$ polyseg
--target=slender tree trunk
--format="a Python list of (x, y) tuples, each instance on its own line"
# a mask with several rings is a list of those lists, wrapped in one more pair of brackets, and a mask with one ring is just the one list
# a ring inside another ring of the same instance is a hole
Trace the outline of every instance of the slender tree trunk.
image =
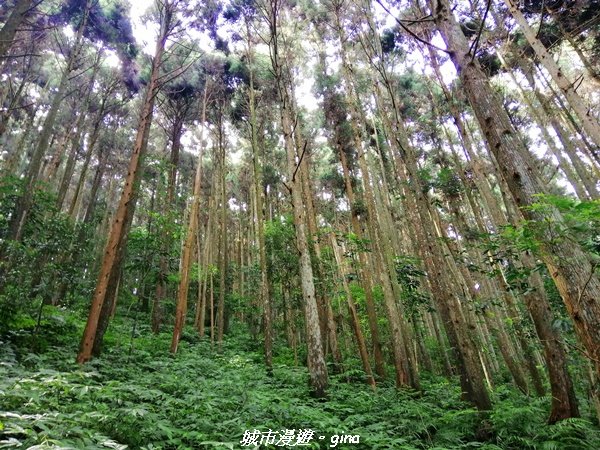
[(561, 19), (556, 15), (556, 23), (558, 24), (565, 36), (570, 45), (576, 53), (588, 74), (592, 79), (597, 87), (600, 83), (600, 74), (598, 70), (590, 60), (584, 53), (580, 45), (572, 35), (567, 31), (562, 23)]
[(61, 210), (67, 194), (75, 168), (77, 158), (82, 141), (83, 131), (82, 127), (83, 127), (84, 116), (82, 115), (76, 126), (77, 126), (77, 131), (71, 138), (71, 146), (68, 158), (66, 163), (58, 192), (57, 201), (57, 208)]
[(104, 176), (108, 159), (108, 149), (99, 149), (98, 161), (98, 165), (95, 172), (91, 187), (87, 206), (83, 220), (84, 223), (91, 223), (94, 217), (96, 209), (98, 193)]
[(81, 194), (92, 157), (98, 139), (100, 134), (100, 127), (103, 117), (101, 114), (96, 120), (91, 134), (84, 158), (83, 164), (81, 169), (76, 187), (70, 204), (68, 213), (71, 218), (76, 219), (75, 210)]
[(249, 26), (247, 22), (246, 26), (249, 63), (249, 98), (250, 126), (252, 153), (252, 160), (254, 196), (254, 202), (256, 213), (256, 230), (261, 281), (259, 290), (260, 302), (262, 309), (264, 340), (264, 355), (267, 374), (272, 375), (272, 347), (273, 343), (272, 314), (270, 290), (270, 284), (268, 273), (264, 231), (264, 220), (263, 183), (257, 134), (258, 128), (256, 113), (256, 102), (254, 84), (254, 54)]
[(514, 0), (503, 0), (509, 11), (521, 29), (528, 42), (535, 52), (539, 60), (566, 98), (585, 131), (596, 146), (600, 146), (600, 126), (597, 121), (591, 114), (584, 101), (576, 91), (574, 85), (566, 76), (548, 51), (537, 37), (536, 32), (529, 24), (523, 14), (518, 7)]
[(211, 271), (210, 276), (210, 331), (211, 351), (214, 347), (215, 337), (215, 326), (214, 303), (214, 275)]
[(3, 165), (0, 175), (8, 175), (6, 174), (18, 175), (17, 170), (22, 160), (25, 146), (30, 136), (31, 131), (34, 127), (36, 114), (32, 113), (27, 121), (25, 128), (22, 132), (16, 145)]
[(50, 148), (52, 147), (52, 143), (56, 142), (56, 148), (48, 162), (44, 162), (43, 167), (40, 172), (40, 179), (47, 182), (55, 182), (55, 178), (64, 157), (65, 152), (74, 132), (75, 124), (69, 124), (67, 127), (68, 131), (59, 134), (59, 133), (53, 136)]
[(328, 384), (328, 376), (320, 332), (318, 310), (315, 294), (314, 279), (307, 234), (307, 224), (306, 213), (303, 203), (302, 185), (297, 171), (307, 144), (302, 147), (295, 146), (301, 139), (294, 139), (294, 121), (296, 115), (291, 102), (290, 74), (287, 69), (289, 62), (286, 55), (286, 64), (280, 52), (280, 18), (285, 12), (279, 0), (272, 0), (266, 7), (266, 17), (270, 30), (270, 57), (278, 95), (280, 118), (287, 158), (287, 167), (288, 173), (287, 186), (290, 191), (292, 201), (297, 249), (299, 253), (300, 278), (304, 304), (306, 334), (308, 350), (307, 355), (310, 383), (315, 397), (325, 397)]
[[(468, 98), (486, 138), (517, 205), (522, 206), (529, 206), (536, 202), (535, 194), (541, 191), (540, 182), (535, 171), (522, 156), (526, 151), (499, 102), (495, 97), (487, 79), (476, 61), (471, 58), (467, 41), (451, 11), (447, 0), (437, 0), (434, 7), (436, 22), (450, 50), (450, 56), (457, 69)], [(600, 295), (600, 283), (594, 273), (594, 268), (585, 254), (578, 245), (571, 242), (553, 243), (551, 236), (542, 236), (542, 256), (570, 314), (574, 321), (576, 330), (590, 357), (596, 361), (596, 370), (600, 370), (600, 335), (595, 330), (600, 329), (600, 307), (596, 300)], [(568, 395), (570, 389), (563, 385), (561, 391), (561, 410), (553, 410), (551, 421), (578, 416), (577, 406)], [(528, 219), (542, 221), (546, 219), (532, 210), (523, 210)], [(537, 332), (544, 331), (544, 323), (536, 324)], [(544, 308), (544, 304), (530, 306)], [(552, 360), (552, 355), (549, 355), (548, 365)], [(555, 218), (560, 221), (560, 217), (554, 214)]]
[(340, 253), (340, 249), (336, 241), (335, 235), (331, 233), (331, 243), (333, 250), (335, 259), (339, 272), (342, 284), (346, 297), (347, 305), (350, 316), (350, 320), (355, 336), (363, 368), (367, 377), (367, 383), (371, 385), (375, 389), (376, 384), (371, 367), (366, 344), (352, 295), (347, 279), (347, 272)]
[(202, 162), (204, 141), (203, 139), (204, 127), (206, 123), (206, 109), (208, 86), (205, 86), (203, 98), (201, 125), (201, 133), (199, 141), (200, 145), (193, 187), (193, 197), (191, 203), (187, 230), (182, 253), (180, 267), (180, 278), (177, 294), (177, 298), (174, 329), (170, 350), (174, 355), (177, 351), (179, 342), (182, 331), (185, 324), (185, 318), (187, 310), (187, 296), (188, 296), (190, 268), (192, 257), (194, 242), (196, 238), (201, 190)]
[(181, 137), (183, 130), (183, 120), (174, 122), (171, 134), (172, 142), (170, 156), (167, 189), (167, 204), (171, 209), (173, 206), (175, 201), (175, 197), (177, 181), (177, 175), (180, 156), (181, 142)]
[[(206, 306), (205, 288), (206, 284), (205, 282), (206, 278), (205, 273), (206, 268), (205, 257), (209, 246), (205, 245), (203, 248), (201, 245), (201, 234), (200, 231), (197, 235), (196, 243), (197, 253), (198, 275), (197, 286), (198, 296), (197, 294), (196, 311), (194, 325), (198, 331), (199, 337), (204, 337), (204, 325)], [(206, 231), (203, 236), (206, 242), (208, 239), (208, 234)]]
[(19, 28), (29, 13), (34, 3), (34, 0), (16, 0), (15, 4), (12, 11), (4, 25), (0, 31), (0, 64), (2, 64), (3, 60), (8, 57), (7, 54), (13, 43), (16, 34)]
[(225, 302), (227, 286), (226, 281), (228, 265), (228, 229), (227, 225), (228, 219), (228, 206), (226, 193), (227, 191), (225, 171), (225, 147), (223, 140), (222, 124), (220, 124), (218, 141), (220, 180), (219, 179), (220, 195), (220, 230), (219, 234), (220, 238), (219, 265), (219, 296), (217, 310), (217, 342), (219, 351), (221, 351), (225, 326)]
[[(114, 315), (118, 300), (119, 288), (122, 283), (123, 274), (122, 265), (127, 249), (125, 244), (119, 250), (114, 268), (111, 273), (104, 302), (101, 309), (100, 316), (92, 350), (92, 355), (96, 357), (102, 353), (103, 345), (103, 338)], [(147, 233), (150, 235), (152, 231), (152, 213), (155, 209), (155, 202), (157, 189), (159, 180), (158, 178), (152, 188), (149, 210), (147, 226), (146, 225)], [(144, 280), (144, 274), (139, 274), (142, 294), (136, 294), (143, 299), (145, 289)], [(134, 209), (130, 207), (126, 221), (128, 229), (133, 219)], [(148, 258), (145, 243), (141, 254), (144, 258)]]
[(14, 240), (21, 240), (23, 229), (28, 213), (32, 205), (35, 186), (38, 178), (43, 158), (47, 151), (49, 142), (59, 109), (64, 98), (68, 84), (70, 75), (74, 68), (81, 52), (83, 41), (83, 34), (86, 27), (90, 9), (92, 4), (92, 0), (87, 0), (84, 9), (83, 17), (78, 29), (65, 69), (62, 73), (59, 85), (45, 119), (25, 177), (24, 190), (18, 199), (9, 226), (9, 237)]
[[(306, 150), (303, 160), (298, 173), (302, 187), (304, 202), (306, 210), (309, 235), (309, 242), (314, 253), (314, 259), (316, 263), (314, 268), (317, 281), (323, 278), (323, 273), (321, 247), (318, 238), (318, 229), (314, 204), (314, 199), (310, 177), (310, 151)], [(330, 347), (333, 361), (333, 371), (339, 374), (342, 370), (342, 356), (338, 344), (337, 329), (330, 300), (324, 293), (324, 289), (320, 288), (316, 292), (317, 304), (320, 308), (319, 313), (324, 316), (320, 318), (320, 322), (324, 324), (324, 331), (326, 337), (324, 347), (326, 349)], [(296, 132), (295, 137), (301, 134)], [(298, 149), (301, 146), (297, 144)]]
[(118, 252), (115, 267), (116, 269), (111, 272), (106, 290), (105, 300), (100, 311), (96, 333), (93, 340), (91, 355), (98, 358), (101, 354), (103, 349), (103, 339), (110, 323), (112, 312), (116, 305), (118, 292), (122, 273), (121, 269), (126, 250), (124, 245)]
[[(373, 283), (367, 255), (363, 250), (358, 253), (359, 263), (359, 272), (365, 295), (365, 300), (368, 320), (371, 336), (376, 373), (381, 379), (385, 379), (385, 368), (382, 348), (379, 336), (379, 329), (376, 309), (373, 297)], [(345, 151), (338, 141), (337, 149), (340, 160), (344, 182), (345, 191), (350, 207), (350, 211), (352, 230), (359, 240), (363, 240), (363, 233), (356, 210), (357, 201), (355, 196)]]
[(119, 255), (126, 243), (127, 234), (130, 222), (127, 218), (134, 216), (130, 211), (134, 210), (137, 198), (138, 184), (141, 174), (141, 162), (147, 148), (147, 144), (153, 113), (155, 98), (159, 88), (159, 74), (166, 41), (172, 30), (172, 22), (175, 11), (172, 4), (166, 2), (163, 6), (160, 28), (160, 32), (156, 47), (156, 52), (152, 64), (152, 69), (149, 84), (146, 92), (133, 150), (131, 157), (123, 191), (105, 249), (100, 272), (92, 301), (77, 360), (81, 364), (87, 362), (91, 357), (93, 344), (95, 339), (101, 312), (115, 269), (119, 264)]
[[(206, 299), (208, 290), (208, 283), (211, 253), (211, 245), (204, 245), (203, 260), (201, 266), (202, 270), (201, 291), (200, 305), (201, 309), (198, 318), (198, 324), (197, 324), (199, 335), (204, 338), (205, 332), (205, 327), (207, 303)], [(206, 231), (204, 237), (204, 242), (211, 242), (212, 236), (211, 218), (209, 216), (207, 220)], [(210, 198), (209, 200), (209, 211), (210, 209)]]

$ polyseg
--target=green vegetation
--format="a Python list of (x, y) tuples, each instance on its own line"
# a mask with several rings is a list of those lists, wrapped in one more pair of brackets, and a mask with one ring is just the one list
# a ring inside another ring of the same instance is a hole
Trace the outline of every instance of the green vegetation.
[(600, 2), (430, 0), (418, 2), (391, 0), (2, 0), (0, 8), (0, 450), (281, 448), (402, 449), (600, 449), (600, 102)]
[(357, 361), (348, 361), (357, 368), (333, 377), (327, 400), (314, 399), (306, 393), (307, 370), (295, 366), (283, 348), (275, 358), (273, 378), (266, 377), (259, 349), (240, 328), (225, 341), (222, 354), (210, 349), (209, 342), (191, 334), (185, 334), (177, 357), (168, 356), (169, 334), (154, 335), (141, 326), (131, 340), (132, 317), (115, 321), (106, 337), (108, 347), (103, 357), (81, 367), (74, 362), (75, 345), (81, 333), (82, 319), (63, 310), (49, 307), (39, 333), (33, 334), (34, 321), (22, 321), (22, 327), (3, 338), (0, 363), (0, 448), (66, 449), (162, 449), (239, 448), (244, 430), (312, 429), (320, 435), (344, 434), (360, 435), (360, 444), (337, 445), (349, 449), (540, 449), (579, 450), (600, 448), (600, 432), (585, 419), (569, 419), (551, 427), (545, 423), (547, 398), (527, 398), (504, 384), (494, 391), (495, 409), (487, 418), (461, 401), (456, 382), (424, 375), (424, 393), (396, 389), (388, 384), (381, 384), (375, 392), (351, 377), (361, 377)]

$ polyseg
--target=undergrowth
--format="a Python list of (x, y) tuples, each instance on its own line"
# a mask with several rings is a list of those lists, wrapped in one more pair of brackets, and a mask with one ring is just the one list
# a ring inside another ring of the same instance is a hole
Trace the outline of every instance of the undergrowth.
[(311, 429), (327, 438), (302, 448), (331, 448), (330, 435), (360, 435), (360, 444), (337, 444), (338, 449), (540, 449), (575, 450), (600, 448), (600, 431), (584, 419), (567, 420), (553, 426), (545, 425), (548, 399), (527, 398), (505, 386), (497, 391), (494, 411), (486, 418), (460, 401), (456, 382), (424, 375), (424, 392), (400, 391), (381, 383), (376, 392), (357, 382), (347, 383), (347, 376), (332, 376), (328, 400), (317, 400), (308, 395), (306, 369), (289, 366), (283, 357), (275, 366), (272, 378), (266, 375), (261, 363), (262, 357), (241, 335), (228, 337), (221, 353), (191, 334), (185, 335), (176, 358), (168, 353), (170, 334), (155, 336), (143, 328), (132, 342), (124, 322), (116, 322), (108, 335), (105, 355), (82, 367), (73, 362), (82, 323), (66, 313), (56, 311), (34, 335), (32, 328), (4, 336), (0, 345), (0, 448), (31, 449), (180, 449), (241, 448), (240, 441), (245, 430), (287, 430)]

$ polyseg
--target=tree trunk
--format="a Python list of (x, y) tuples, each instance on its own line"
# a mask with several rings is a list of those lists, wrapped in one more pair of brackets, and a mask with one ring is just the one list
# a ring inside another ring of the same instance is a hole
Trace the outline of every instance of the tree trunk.
[(98, 191), (99, 191), (106, 168), (108, 157), (108, 149), (99, 149), (98, 161), (98, 165), (95, 172), (91, 187), (87, 206), (83, 220), (84, 223), (91, 223), (94, 217), (97, 204)]
[(75, 168), (77, 158), (82, 141), (83, 131), (83, 119), (84, 115), (82, 115), (77, 124), (77, 131), (71, 138), (71, 148), (66, 162), (57, 197), (57, 204), (56, 202), (57, 209), (61, 210), (65, 200), (68, 190), (69, 189)]
[(166, 41), (172, 31), (172, 21), (175, 12), (172, 4), (165, 3), (161, 16), (160, 32), (156, 47), (156, 52), (152, 64), (152, 69), (149, 84), (146, 92), (133, 150), (130, 161), (123, 191), (105, 249), (100, 272), (93, 297), (77, 360), (81, 364), (86, 362), (91, 358), (92, 347), (95, 339), (101, 312), (111, 280), (111, 276), (119, 262), (118, 256), (125, 244), (129, 225), (127, 218), (131, 215), (130, 210), (135, 210), (139, 180), (141, 176), (141, 163), (147, 148), (147, 144), (153, 113), (155, 98), (159, 88), (159, 74)]
[(322, 344), (312, 265), (310, 255), (307, 233), (307, 224), (306, 213), (303, 202), (302, 184), (297, 176), (298, 164), (302, 163), (301, 158), (306, 146), (302, 147), (295, 147), (301, 139), (294, 139), (294, 121), (296, 115), (291, 102), (290, 74), (287, 69), (289, 64), (288, 54), (284, 65), (279, 49), (280, 40), (279, 23), (281, 16), (284, 12), (282, 4), (277, 0), (272, 0), (266, 10), (266, 19), (269, 25), (271, 38), (269, 47), (271, 62), (278, 94), (280, 118), (287, 158), (287, 167), (288, 173), (287, 186), (290, 191), (292, 201), (297, 249), (299, 253), (300, 278), (304, 304), (306, 334), (308, 350), (307, 359), (311, 386), (315, 397), (325, 397), (328, 384), (328, 376)]
[(228, 219), (228, 206), (226, 193), (227, 191), (225, 171), (225, 146), (223, 142), (223, 132), (222, 123), (219, 124), (218, 139), (219, 164), (220, 178), (219, 182), (220, 192), (220, 230), (219, 235), (220, 239), (219, 264), (219, 296), (217, 308), (217, 342), (219, 350), (221, 352), (225, 325), (225, 300), (227, 287), (226, 283), (226, 279), (228, 264), (228, 229), (227, 225)]
[[(521, 206), (529, 206), (536, 202), (535, 194), (541, 191), (540, 183), (534, 168), (528, 165), (523, 155), (526, 151), (499, 102), (494, 95), (486, 76), (469, 54), (469, 46), (446, 0), (438, 0), (435, 4), (435, 20), (450, 50), (451, 59), (456, 67), (468, 98), (486, 138), (517, 205)], [(596, 300), (600, 295), (600, 283), (593, 273), (594, 269), (588, 258), (578, 245), (572, 242), (552, 243), (552, 236), (543, 236), (542, 249), (542, 256), (570, 314), (574, 321), (576, 330), (590, 357), (596, 361), (596, 372), (600, 367), (600, 335), (595, 330), (600, 329), (600, 308)], [(569, 387), (562, 383), (560, 401), (563, 406), (561, 410), (553, 410), (552, 421), (578, 416), (576, 404), (568, 397)], [(546, 219), (531, 210), (522, 211), (528, 219), (542, 221)], [(545, 332), (545, 323), (536, 324), (537, 333)], [(547, 355), (549, 365), (553, 360), (552, 355)], [(531, 307), (544, 307), (544, 305), (531, 305)], [(555, 213), (555, 219), (561, 220)]]
[(95, 123), (88, 143), (88, 147), (85, 154), (83, 163), (75, 190), (69, 208), (68, 214), (73, 219), (77, 218), (75, 212), (77, 203), (79, 201), (91, 160), (100, 132), (100, 126), (102, 122), (102, 117), (98, 117)]
[[(379, 336), (379, 328), (378, 324), (377, 313), (373, 296), (373, 282), (369, 265), (368, 257), (364, 251), (360, 251), (359, 254), (360, 277), (363, 282), (363, 287), (365, 295), (365, 300), (367, 315), (371, 336), (376, 373), (381, 379), (385, 379), (385, 369), (383, 353), (381, 343)], [(356, 203), (347, 162), (344, 150), (340, 147), (338, 151), (343, 172), (346, 196), (349, 200), (352, 229), (358, 240), (363, 238), (363, 232), (356, 213)]]
[(16, 0), (15, 4), (11, 13), (4, 25), (0, 31), (0, 65), (4, 59), (8, 58), (7, 54), (13, 44), (14, 38), (21, 24), (25, 19), (30, 11), (34, 3), (34, 0)]
[[(306, 150), (298, 173), (302, 185), (303, 199), (306, 210), (309, 235), (309, 242), (314, 253), (314, 258), (316, 263), (315, 274), (317, 280), (322, 280), (323, 274), (321, 247), (318, 238), (318, 229), (314, 204), (314, 199), (310, 177), (310, 151)], [(320, 288), (316, 292), (317, 304), (320, 308), (319, 313), (324, 316), (319, 318), (324, 327), (325, 336), (321, 335), (325, 340), (324, 347), (326, 352), (328, 347), (331, 350), (333, 362), (333, 371), (338, 374), (343, 370), (342, 365), (342, 356), (338, 344), (337, 329), (330, 300), (324, 293), (324, 289)], [(296, 132), (295, 137), (301, 134)]]
[(350, 288), (347, 279), (347, 272), (340, 253), (340, 249), (336, 241), (335, 235), (331, 233), (331, 243), (342, 284), (346, 297), (347, 305), (350, 316), (350, 320), (355, 336), (359, 353), (365, 374), (367, 375), (367, 383), (371, 385), (375, 389), (376, 384), (371, 367), (364, 337)]
[(552, 56), (537, 37), (536, 33), (531, 27), (523, 14), (512, 0), (503, 0), (509, 11), (521, 29), (528, 42), (535, 52), (536, 56), (565, 96), (571, 107), (580, 121), (583, 128), (595, 145), (600, 147), (600, 127), (597, 121), (590, 113), (589, 109), (585, 106), (584, 101), (576, 91), (573, 83), (568, 79), (559, 66), (554, 60)]
[(92, 0), (87, 0), (85, 6), (82, 20), (78, 28), (74, 43), (69, 56), (66, 67), (62, 73), (59, 85), (45, 119), (25, 177), (25, 184), (24, 191), (17, 200), (15, 208), (9, 224), (9, 238), (19, 241), (22, 237), (23, 228), (27, 219), (27, 216), (32, 205), (35, 186), (38, 178), (43, 158), (47, 150), (50, 139), (59, 109), (64, 98), (69, 81), (69, 77), (75, 66), (82, 48), (84, 30), (86, 27), (90, 9), (92, 4)]
[(256, 213), (256, 239), (259, 251), (260, 281), (259, 295), (262, 308), (264, 343), (264, 355), (267, 374), (272, 375), (272, 353), (273, 337), (270, 286), (267, 267), (267, 260), (264, 231), (264, 222), (263, 181), (257, 134), (258, 128), (256, 113), (256, 104), (254, 84), (254, 54), (248, 21), (246, 25), (249, 66), (249, 86), (248, 99), (250, 118), (249, 126), (250, 126), (252, 153), (253, 185), (254, 202)]
[[(201, 178), (202, 172), (203, 142), (204, 127), (206, 123), (206, 109), (208, 86), (206, 85), (204, 90), (202, 110), (201, 134), (199, 139), (200, 145), (193, 187), (193, 197), (191, 203), (187, 230), (181, 257), (180, 270), (180, 279), (177, 294), (174, 329), (170, 350), (174, 355), (177, 351), (179, 342), (182, 331), (185, 324), (185, 318), (187, 310), (187, 300), (189, 285), (190, 264), (191, 264), (194, 243), (196, 239), (197, 228), (199, 213), (198, 214), (201, 191)], [(198, 251), (200, 254), (200, 247)]]
[(9, 174), (18, 176), (17, 170), (23, 157), (25, 145), (30, 136), (32, 129), (34, 129), (35, 119), (36, 115), (34, 111), (28, 118), (25, 128), (22, 132), (16, 145), (14, 150), (10, 153), (8, 158), (1, 168), (0, 175), (4, 176)]

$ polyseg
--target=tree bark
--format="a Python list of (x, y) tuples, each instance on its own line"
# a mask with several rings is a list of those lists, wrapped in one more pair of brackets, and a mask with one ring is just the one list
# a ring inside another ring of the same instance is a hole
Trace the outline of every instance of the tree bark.
[[(529, 165), (523, 155), (526, 151), (499, 102), (494, 95), (487, 78), (476, 61), (471, 58), (467, 41), (451, 11), (447, 0), (437, 0), (434, 5), (435, 20), (449, 48), (451, 59), (456, 67), (470, 103), (504, 178), (517, 205), (521, 207), (531, 205), (536, 202), (535, 194), (542, 190), (538, 176), (534, 168)], [(600, 336), (597, 332), (600, 327), (600, 306), (596, 300), (600, 295), (600, 283), (594, 273), (594, 269), (587, 256), (579, 246), (572, 242), (553, 242), (552, 236), (544, 234), (542, 244), (542, 257), (554, 280), (570, 315), (574, 320), (575, 328), (589, 355), (596, 363), (596, 371), (600, 370)], [(550, 419), (554, 421), (579, 415), (575, 404), (565, 397), (569, 391), (568, 386), (562, 386), (561, 404), (565, 406)], [(529, 220), (544, 221), (545, 217), (533, 211), (525, 209), (523, 213)], [(539, 332), (544, 330), (544, 324), (540, 323), (536, 328)], [(560, 221), (558, 214), (554, 212), (553, 219)]]
[(258, 133), (258, 126), (256, 114), (256, 98), (254, 84), (254, 51), (252, 43), (249, 25), (247, 21), (246, 25), (247, 41), (247, 51), (249, 62), (249, 82), (248, 101), (250, 117), (249, 122), (251, 136), (254, 204), (256, 212), (256, 239), (259, 251), (260, 281), (259, 293), (262, 310), (264, 341), (264, 355), (267, 374), (272, 375), (272, 347), (273, 343), (272, 312), (270, 289), (270, 281), (268, 276), (264, 229), (264, 222), (263, 181), (257, 133)]
[(147, 148), (147, 144), (153, 113), (155, 99), (159, 88), (159, 74), (166, 42), (171, 32), (175, 12), (173, 3), (164, 3), (161, 13), (160, 33), (157, 42), (155, 55), (152, 64), (152, 69), (149, 84), (145, 96), (133, 150), (130, 161), (124, 187), (105, 249), (100, 272), (93, 297), (88, 318), (77, 358), (77, 362), (81, 364), (86, 362), (91, 358), (93, 345), (103, 304), (106, 298), (112, 275), (119, 262), (118, 256), (125, 244), (128, 230), (130, 223), (127, 219), (130, 214), (130, 210), (135, 210), (139, 180), (141, 176), (141, 162)]
[[(177, 351), (179, 342), (182, 331), (185, 324), (185, 318), (187, 310), (187, 299), (189, 287), (189, 277), (194, 243), (196, 238), (198, 219), (198, 214), (201, 191), (202, 163), (204, 140), (203, 141), (204, 128), (206, 121), (206, 109), (208, 86), (206, 85), (204, 89), (201, 124), (200, 144), (193, 187), (193, 195), (189, 214), (188, 225), (181, 258), (180, 268), (180, 279), (177, 294), (174, 329), (170, 350), (174, 355)], [(200, 247), (198, 251), (200, 254)]]
[(294, 139), (294, 121), (296, 117), (290, 97), (294, 94), (291, 91), (288, 69), (289, 61), (283, 62), (284, 56), (280, 54), (280, 19), (284, 12), (283, 7), (279, 0), (272, 0), (265, 8), (265, 16), (270, 29), (270, 56), (279, 102), (280, 118), (287, 158), (287, 169), (288, 173), (287, 186), (290, 192), (292, 202), (297, 250), (299, 254), (300, 274), (300, 279), (304, 305), (307, 344), (308, 349), (307, 358), (311, 386), (315, 397), (325, 397), (328, 384), (328, 377), (320, 331), (318, 309), (315, 294), (314, 278), (307, 235), (307, 224), (306, 213), (303, 203), (302, 185), (298, 173), (298, 164), (302, 163), (301, 158), (305, 147), (296, 147), (302, 139)]
[(225, 155), (225, 146), (223, 140), (222, 116), (218, 126), (218, 143), (217, 147), (219, 162), (220, 213), (219, 252), (219, 295), (217, 309), (217, 342), (219, 350), (221, 352), (225, 325), (225, 302), (227, 286), (226, 282), (226, 278), (228, 266), (228, 216), (227, 212), (228, 210), (226, 178)]
[(0, 31), (0, 65), (3, 59), (7, 58), (7, 54), (13, 44), (14, 38), (21, 24), (25, 19), (29, 13), (33, 5), (33, 0), (16, 0), (15, 4), (11, 13), (4, 25)]
[(595, 145), (600, 147), (600, 127), (597, 121), (590, 113), (589, 109), (585, 106), (584, 101), (576, 91), (574, 85), (566, 76), (560, 67), (554, 60), (552, 56), (537, 37), (535, 32), (531, 27), (517, 5), (511, 0), (503, 0), (509, 11), (521, 29), (528, 42), (535, 52), (539, 60), (567, 99), (571, 107), (580, 121), (583, 128)]
[(330, 238), (335, 260), (337, 265), (343, 288), (345, 293), (348, 310), (350, 317), (350, 321), (356, 340), (357, 345), (363, 368), (367, 377), (367, 383), (375, 389), (376, 384), (371, 367), (366, 344), (352, 295), (347, 278), (347, 271), (340, 255), (340, 249), (336, 241), (335, 235), (331, 233)]

